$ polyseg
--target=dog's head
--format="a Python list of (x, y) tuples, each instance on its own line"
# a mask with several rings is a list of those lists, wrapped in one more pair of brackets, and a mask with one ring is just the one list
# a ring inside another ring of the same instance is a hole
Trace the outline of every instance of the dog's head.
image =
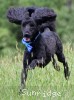
[(33, 20), (31, 17), (27, 19), (23, 19), (21, 24), (21, 28), (23, 35), (23, 36), (27, 42), (30, 41), (34, 40), (34, 39), (36, 36), (38, 32), (37, 25), (35, 21), (34, 22), (34, 18)]

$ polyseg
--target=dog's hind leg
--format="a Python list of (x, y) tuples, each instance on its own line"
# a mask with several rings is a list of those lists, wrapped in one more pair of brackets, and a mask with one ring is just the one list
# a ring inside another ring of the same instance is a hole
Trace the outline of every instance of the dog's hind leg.
[(54, 69), (57, 69), (55, 70), (60, 71), (60, 67), (57, 63), (54, 57), (54, 55), (52, 55), (52, 63), (54, 67)]
[(65, 59), (65, 57), (63, 53), (61, 52), (57, 52), (56, 55), (57, 55), (58, 61), (61, 61), (59, 62), (63, 63), (64, 69), (64, 74), (66, 79), (68, 79), (70, 75), (70, 73), (68, 65)]

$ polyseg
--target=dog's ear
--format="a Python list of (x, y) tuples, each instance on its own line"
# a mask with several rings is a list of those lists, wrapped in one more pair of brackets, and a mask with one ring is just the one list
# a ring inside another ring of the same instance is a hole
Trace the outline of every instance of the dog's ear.
[(50, 9), (46, 7), (43, 7), (36, 9), (34, 13), (31, 14), (33, 15), (31, 15), (38, 24), (40, 24), (47, 21), (55, 21), (56, 20), (56, 16), (57, 16), (53, 9)]
[(29, 13), (26, 9), (25, 7), (20, 7), (18, 8), (12, 7), (8, 9), (7, 14), (7, 18), (8, 18), (10, 22), (15, 23), (20, 25), (23, 19), (24, 18), (25, 18), (29, 17)]

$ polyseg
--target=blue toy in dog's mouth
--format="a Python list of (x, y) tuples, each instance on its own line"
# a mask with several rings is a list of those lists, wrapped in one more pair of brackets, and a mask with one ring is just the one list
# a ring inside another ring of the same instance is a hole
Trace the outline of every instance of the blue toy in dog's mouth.
[[(36, 41), (41, 34), (39, 31), (38, 35), (35, 37), (34, 41), (32, 43), (29, 37), (26, 36), (26, 37), (25, 37), (22, 39), (22, 43), (27, 47), (28, 52), (31, 52), (33, 48), (33, 46), (32, 45), (34, 45), (36, 43)], [(33, 44), (31, 45), (31, 44)]]
[(23, 37), (22, 42), (27, 48), (28, 52), (31, 52), (33, 48), (31, 45), (30, 38), (24, 38)]

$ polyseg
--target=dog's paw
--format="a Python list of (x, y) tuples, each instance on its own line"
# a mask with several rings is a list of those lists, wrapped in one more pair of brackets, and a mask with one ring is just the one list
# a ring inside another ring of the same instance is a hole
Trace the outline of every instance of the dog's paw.
[(21, 89), (19, 89), (19, 95), (22, 94), (23, 94), (23, 90)]
[(19, 93), (19, 94), (23, 94), (23, 90), (24, 90), (26, 86), (23, 84), (20, 86)]
[(61, 66), (57, 65), (53, 68), (55, 68), (55, 70), (60, 71), (60, 67)]
[(70, 75), (70, 71), (69, 71), (68, 67), (65, 67), (64, 71), (65, 79), (68, 80)]
[(30, 66), (30, 65), (26, 67), (28, 68), (26, 69), (31, 70), (35, 68)]
[(29, 66), (31, 65), (27, 66), (27, 69), (29, 70), (33, 69)]
[(68, 80), (70, 76), (70, 70), (69, 72), (65, 74), (65, 79)]

